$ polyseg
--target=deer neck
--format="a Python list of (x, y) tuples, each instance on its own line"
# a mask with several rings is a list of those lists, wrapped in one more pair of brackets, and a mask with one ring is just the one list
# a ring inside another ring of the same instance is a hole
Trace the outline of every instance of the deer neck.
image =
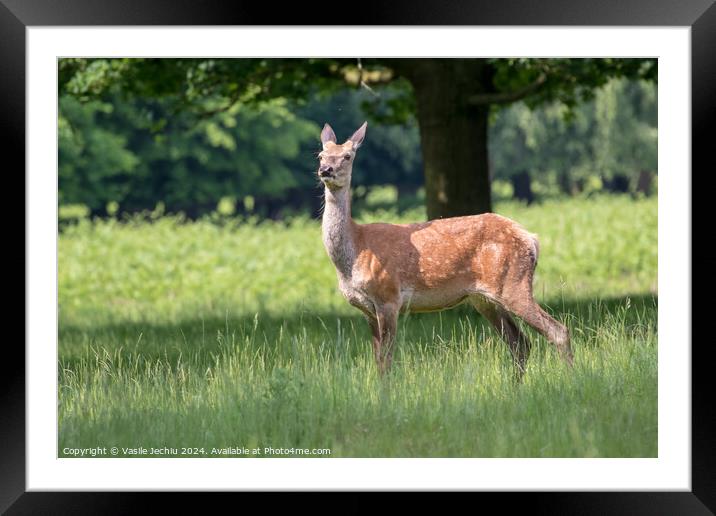
[(350, 278), (352, 269), (356, 256), (355, 233), (355, 224), (352, 219), (351, 214), (350, 185), (346, 187), (334, 190), (325, 187), (325, 204), (322, 221), (322, 234), (325, 247), (339, 274), (345, 278)]

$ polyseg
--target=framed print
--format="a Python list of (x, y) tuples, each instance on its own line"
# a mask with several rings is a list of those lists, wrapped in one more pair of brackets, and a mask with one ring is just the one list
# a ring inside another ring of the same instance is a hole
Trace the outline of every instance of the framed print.
[[(147, 491), (478, 491), (519, 491), (524, 505), (546, 512), (708, 514), (716, 504), (707, 351), (692, 338), (691, 320), (709, 308), (692, 300), (692, 274), (712, 281), (713, 260), (690, 254), (710, 216), (691, 216), (691, 205), (708, 206), (706, 189), (692, 189), (692, 170), (713, 165), (706, 134), (714, 107), (716, 9), (709, 1), (611, 4), (553, 2), (538, 10), (518, 2), (352, 8), (338, 24), (325, 13), (296, 26), (297, 4), (277, 13), (261, 6), (183, 5), (159, 1), (102, 6), (77, 0), (59, 7), (49, 2), (1, 0), (3, 121), (9, 150), (26, 171), (26, 350), (15, 346), (3, 399), (1, 508), (12, 512), (134, 511)], [(481, 162), (488, 199), (464, 194), (481, 189), (479, 181), (453, 183), (442, 163)], [(468, 220), (482, 229), (474, 234), (459, 221), (491, 210), (490, 190), (512, 200), (499, 208), (528, 229), (499, 216)], [(343, 91), (327, 78), (336, 73), (362, 96), (323, 105), (310, 100)], [(411, 314), (455, 306), (467, 299), (494, 327), (472, 323), (465, 304), (453, 316)], [(471, 91), (465, 112), (449, 111), (452, 89), (484, 80), (490, 86)], [(582, 120), (582, 130), (568, 125), (569, 116), (529, 111), (556, 99)], [(505, 122), (489, 106), (523, 100), (529, 105)], [(556, 190), (589, 203), (531, 202)], [(579, 130), (591, 142), (578, 149), (558, 142)], [(393, 117), (404, 121), (389, 130), (375, 122)], [(479, 267), (489, 262), (504, 274), (489, 276)], [(549, 167), (538, 152), (551, 144)], [(559, 172), (556, 161), (571, 163), (570, 174)], [(598, 161), (602, 175), (592, 174), (588, 160)], [(640, 106), (630, 112), (619, 94)], [(428, 222), (410, 225), (425, 209)], [(612, 97), (594, 93), (608, 83)], [(631, 78), (652, 86), (623, 86)], [(537, 342), (530, 358), (526, 335)], [(573, 85), (591, 83), (590, 95)], [(575, 114), (590, 99), (595, 108)]]

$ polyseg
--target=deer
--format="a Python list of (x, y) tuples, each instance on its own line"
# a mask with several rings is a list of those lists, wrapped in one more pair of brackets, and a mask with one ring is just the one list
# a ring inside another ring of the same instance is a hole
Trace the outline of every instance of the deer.
[(324, 188), (325, 199), (321, 226), (323, 245), (336, 270), (339, 289), (348, 302), (363, 313), (371, 329), (373, 351), (378, 371), (382, 377), (391, 370), (394, 344), (399, 314), (404, 313), (441, 311), (468, 302), (491, 324), (509, 347), (518, 380), (522, 380), (532, 343), (512, 318), (518, 317), (546, 338), (557, 350), (562, 359), (571, 367), (574, 359), (568, 329), (545, 311), (533, 298), (533, 278), (539, 255), (537, 236), (509, 218), (493, 213), (437, 219), (409, 224), (374, 223), (358, 225), (351, 216), (351, 175), (357, 151), (364, 143), (367, 126), (365, 121), (344, 144), (338, 144), (335, 133), (327, 122), (322, 129), (317, 175)]

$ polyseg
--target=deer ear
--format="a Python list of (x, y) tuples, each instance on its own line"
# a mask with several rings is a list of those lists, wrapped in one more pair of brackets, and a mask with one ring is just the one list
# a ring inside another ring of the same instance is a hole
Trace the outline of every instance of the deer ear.
[(330, 125), (326, 123), (323, 128), (321, 134), (321, 141), (324, 148), (327, 142), (331, 142), (336, 143), (336, 136), (333, 130)]
[(367, 126), (367, 121), (365, 121), (358, 130), (356, 130), (349, 140), (353, 143), (353, 149), (358, 149), (362, 144), (364, 140)]

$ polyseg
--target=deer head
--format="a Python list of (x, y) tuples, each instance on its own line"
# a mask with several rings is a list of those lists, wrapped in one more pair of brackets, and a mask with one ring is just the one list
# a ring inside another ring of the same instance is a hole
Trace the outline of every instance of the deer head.
[(336, 136), (330, 125), (326, 123), (321, 133), (322, 150), (318, 156), (320, 161), (317, 173), (319, 178), (328, 189), (335, 190), (345, 188), (350, 185), (353, 161), (357, 151), (364, 141), (367, 125), (365, 121), (362, 126), (343, 144), (337, 144)]

